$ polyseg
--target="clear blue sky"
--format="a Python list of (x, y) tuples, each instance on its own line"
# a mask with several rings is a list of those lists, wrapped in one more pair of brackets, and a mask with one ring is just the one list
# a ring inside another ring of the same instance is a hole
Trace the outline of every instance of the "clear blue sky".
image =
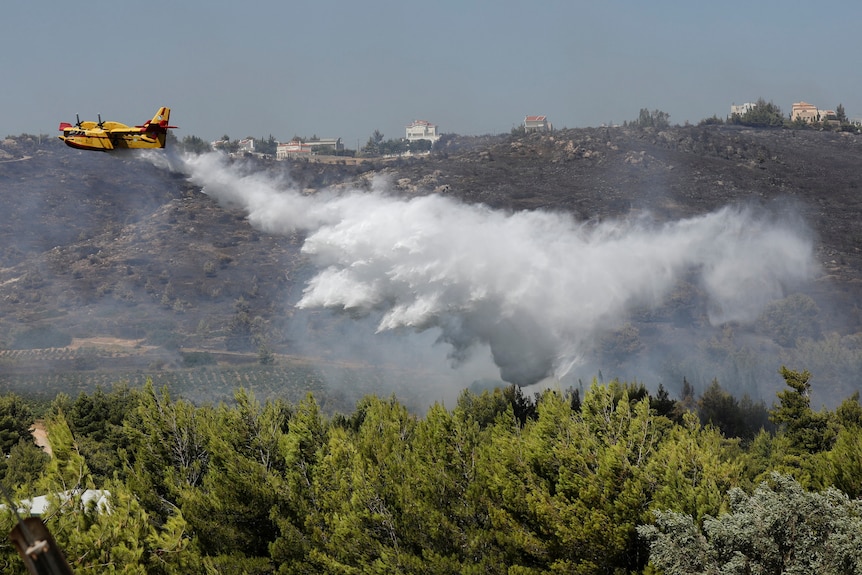
[(862, 118), (862, 2), (829, 0), (823, 2), (735, 0), (721, 2), (652, 0), (554, 1), (386, 0), (303, 2), (281, 0), (93, 1), (6, 1), (0, 10), (0, 136), (33, 133), (55, 134), (59, 122), (97, 117), (133, 124), (149, 118), (159, 105), (171, 106), (177, 137), (193, 134), (206, 139), (274, 136), (281, 141), (299, 136), (341, 137), (349, 148), (364, 143), (376, 128), (388, 138), (403, 137), (405, 126), (415, 119), (431, 120), (443, 132), (479, 134), (507, 132), (529, 114), (545, 114), (557, 128), (595, 126), (635, 119), (641, 107), (668, 112), (672, 123), (696, 122), (713, 115), (726, 116), (731, 105), (764, 98), (788, 113), (793, 102), (802, 100), (832, 110), (841, 102), (849, 116)]

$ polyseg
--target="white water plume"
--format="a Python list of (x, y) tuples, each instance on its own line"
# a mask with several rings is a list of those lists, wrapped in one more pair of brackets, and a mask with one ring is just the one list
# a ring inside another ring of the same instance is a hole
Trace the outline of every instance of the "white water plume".
[(730, 207), (694, 218), (660, 224), (645, 217), (582, 224), (566, 214), (537, 211), (505, 213), (435, 195), (407, 198), (388, 195), (381, 185), (372, 191), (324, 192), (306, 195), (263, 173), (246, 173), (224, 162), (218, 154), (185, 157), (181, 169), (211, 197), (243, 207), (252, 225), (273, 234), (306, 233), (303, 249), (319, 270), (306, 286), (298, 307), (339, 309), (356, 314), (380, 313), (378, 332), (402, 327), (420, 331), (437, 328), (452, 349), (451, 357), (459, 361), (484, 344), (488, 346), (504, 380), (526, 386), (553, 374), (560, 377), (590, 351), (601, 334), (617, 326), (631, 310), (661, 306), (682, 277), (694, 274), (707, 298), (711, 323), (753, 321), (768, 302), (785, 295), (786, 286), (811, 278), (815, 271), (812, 241), (802, 227), (747, 208)]

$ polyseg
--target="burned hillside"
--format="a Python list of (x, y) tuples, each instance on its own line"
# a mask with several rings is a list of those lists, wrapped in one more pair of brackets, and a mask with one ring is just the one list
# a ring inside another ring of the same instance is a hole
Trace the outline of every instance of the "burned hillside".
[[(433, 194), (507, 213), (539, 210), (572, 214), (576, 221), (593, 223), (648, 215), (658, 224), (706, 214), (730, 205), (748, 205), (768, 215), (793, 220), (812, 238), (820, 270), (813, 282), (789, 290), (752, 325), (709, 326), (698, 282), (681, 281), (660, 308), (638, 311), (600, 337), (573, 383), (590, 374), (637, 379), (676, 390), (684, 378), (703, 386), (716, 377), (728, 388), (768, 399), (781, 362), (811, 370), (836, 398), (860, 387), (858, 376), (846, 378), (859, 365), (857, 338), (862, 326), (858, 302), (860, 273), (859, 136), (819, 131), (761, 130), (729, 126), (685, 126), (660, 131), (618, 127), (567, 130), (522, 136), (450, 137), (429, 157), (368, 161), (360, 164), (247, 160), (235, 165), (244, 174), (264, 173), (307, 196), (350, 189), (385, 189), (387, 194), (411, 199)], [(342, 360), (326, 343), (352, 329), (350, 317), (295, 307), (314, 272), (302, 249), (305, 233), (273, 234), (250, 225), (245, 207), (215, 200), (185, 175), (136, 156), (80, 153), (50, 142), (27, 149), (7, 140), (0, 169), (0, 194), (4, 205), (0, 262), (2, 348), (56, 347), (57, 340), (33, 343), (34, 332), (83, 341), (104, 336), (138, 343), (134, 353), (115, 353), (103, 361), (70, 363), (71, 368), (103, 369), (127, 365), (143, 371), (184, 368), (181, 353), (237, 354), (258, 362), (262, 350), (278, 359), (296, 356), (324, 361)], [(7, 372), (45, 369), (44, 363), (4, 359)], [(369, 366), (385, 363), (381, 358), (367, 358)], [(681, 357), (672, 353), (677, 345), (688, 351)], [(691, 327), (695, 327), (699, 341), (691, 342)], [(841, 365), (828, 361), (838, 353)]]

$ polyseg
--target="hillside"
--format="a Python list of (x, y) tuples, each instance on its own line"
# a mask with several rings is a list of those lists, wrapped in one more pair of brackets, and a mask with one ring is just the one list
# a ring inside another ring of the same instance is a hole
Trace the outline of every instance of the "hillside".
[[(421, 403), (441, 398), (480, 379), (472, 372), (451, 370), (431, 337), (396, 331), (373, 337), (349, 314), (294, 307), (317, 270), (302, 249), (307, 231), (273, 233), (250, 224), (242, 202), (217, 201), (184, 173), (168, 170), (141, 156), (80, 153), (54, 141), (39, 143), (19, 140), (0, 142), (0, 222), (0, 380), (8, 389), (39, 385), (42, 392), (58, 391), (73, 374), (87, 373), (90, 383), (257, 362), (262, 351), (276, 367), (312, 366), (314, 389), (332, 388), (333, 379), (356, 379), (343, 399), (349, 404), (361, 392), (396, 389)], [(451, 137), (430, 157), (354, 164), (244, 162), (234, 168), (246, 176), (259, 174), (312, 198), (326, 189), (378, 189), (384, 180), (390, 193), (410, 199), (432, 193), (508, 213), (536, 210), (571, 213), (578, 222), (602, 222), (647, 214), (662, 223), (708, 214), (728, 205), (755, 204), (764, 212), (796, 220), (813, 233), (815, 256), (821, 266), (814, 281), (789, 289), (783, 296), (804, 295), (783, 306), (778, 323), (763, 318), (754, 324), (709, 325), (695, 282), (682, 283), (661, 307), (637, 311), (602, 337), (566, 386), (592, 376), (638, 378), (652, 388), (661, 383), (676, 394), (684, 377), (700, 389), (717, 377), (726, 388), (770, 401), (781, 382), (776, 371), (781, 363), (812, 370), (820, 401), (832, 402), (860, 389), (859, 356), (862, 211), (859, 195), (861, 138), (852, 134), (811, 131), (757, 130), (727, 126), (692, 127), (656, 131), (621, 128), (578, 129), (523, 136)], [(187, 395), (214, 400), (221, 395), (185, 389)], [(448, 372), (452, 376), (445, 393), (435, 385)], [(673, 355), (676, 342), (690, 346), (682, 357)], [(374, 352), (363, 346), (371, 340), (386, 342)], [(416, 349), (434, 347), (430, 358)], [(279, 385), (271, 383), (267, 393), (279, 393)], [(421, 343), (402, 348), (402, 339)]]

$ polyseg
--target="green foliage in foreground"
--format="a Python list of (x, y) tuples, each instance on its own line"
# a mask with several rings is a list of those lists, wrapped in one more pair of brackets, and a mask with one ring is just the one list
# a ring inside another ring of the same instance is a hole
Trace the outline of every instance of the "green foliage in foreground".
[(834, 487), (819, 493), (808, 492), (790, 477), (775, 472), (749, 495), (736, 487), (729, 492), (730, 511), (716, 518), (706, 517), (701, 528), (690, 516), (670, 511), (656, 512), (657, 525), (642, 525), (637, 530), (652, 543), (652, 562), (667, 575), (691, 575), (727, 573), (794, 573), (853, 574), (862, 573), (862, 500), (852, 500)]
[[(640, 573), (659, 568), (668, 573), (777, 573), (800, 566), (826, 573), (859, 573), (859, 496), (862, 492), (862, 410), (856, 394), (834, 411), (814, 412), (808, 403), (809, 374), (784, 370), (787, 387), (767, 414), (774, 426), (754, 434), (736, 424), (735, 408), (749, 414), (753, 407), (729, 401), (717, 385), (698, 402), (711, 424), (662, 395), (652, 398), (641, 385), (595, 382), (585, 394), (548, 391), (530, 400), (515, 388), (463, 394), (452, 409), (435, 404), (420, 418), (394, 398), (364, 397), (350, 414), (326, 417), (312, 394), (295, 405), (275, 399), (262, 404), (241, 387), (231, 403), (196, 405), (151, 385), (56, 398), (45, 417), (54, 457), (48, 460), (9, 457), (3, 483), (20, 498), (94, 488), (111, 491), (110, 513), (99, 512), (76, 497), (55, 499), (44, 519), (76, 571), (151, 573)], [(23, 566), (9, 543), (0, 544), (0, 570), (23, 573)], [(0, 404), (0, 412), (19, 409), (19, 399)], [(11, 529), (13, 518), (0, 513), (0, 529)], [(811, 422), (812, 433), (799, 428), (797, 421)], [(745, 437), (730, 437), (737, 428)]]

